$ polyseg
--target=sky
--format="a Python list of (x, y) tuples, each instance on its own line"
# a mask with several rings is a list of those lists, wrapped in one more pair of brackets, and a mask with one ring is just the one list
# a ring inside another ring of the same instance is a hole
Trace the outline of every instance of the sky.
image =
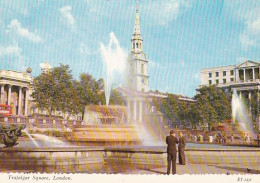
[(23, 71), (30, 66), (33, 70), (32, 75), (36, 76), (40, 74), (40, 63), (47, 62), (54, 67), (61, 63), (69, 65), (76, 80), (81, 73), (89, 73), (97, 79), (103, 76), (102, 57), (100, 51), (100, 44), (108, 45), (111, 31), (116, 36), (122, 49), (129, 53), (130, 49), (130, 42), (134, 29), (134, 24), (136, 5), (139, 4), (139, 12), (141, 33), (143, 40), (143, 49), (149, 61), (148, 71), (149, 75), (149, 89), (193, 97), (200, 82), (200, 71), (204, 68), (238, 64), (247, 60), (260, 61), (260, 0), (216, 0), (212, 1), (202, 0), (82, 0), (0, 0), (0, 70), (10, 70)]

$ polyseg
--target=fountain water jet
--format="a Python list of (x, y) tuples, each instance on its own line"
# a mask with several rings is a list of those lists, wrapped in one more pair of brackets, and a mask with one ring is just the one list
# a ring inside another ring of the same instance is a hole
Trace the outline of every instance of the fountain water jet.
[(52, 137), (42, 134), (32, 134), (32, 136), (37, 138), (43, 141), (50, 143), (59, 144), (66, 145), (66, 143), (54, 137)]
[(39, 147), (39, 145), (31, 135), (28, 131), (27, 129), (24, 131), (26, 134), (36, 147)]
[[(115, 74), (123, 74), (125, 70), (127, 61), (127, 55), (124, 50), (120, 47), (118, 39), (116, 37), (112, 31), (110, 34), (110, 38), (109, 45), (105, 47), (103, 43), (101, 43), (100, 47), (102, 56), (104, 75), (105, 73), (104, 81), (105, 79), (105, 89), (106, 105), (110, 104), (109, 103), (110, 95), (112, 87), (112, 85), (119, 81), (122, 77), (118, 76), (118, 77), (116, 77), (117, 75)], [(115, 82), (115, 78), (117, 79)]]
[(250, 133), (251, 137), (255, 138), (256, 136), (256, 135), (253, 128), (252, 121), (249, 116), (248, 113), (249, 113), (248, 110), (243, 101), (237, 94), (237, 92), (238, 91), (234, 90), (232, 96), (232, 117), (234, 122), (238, 122), (239, 125), (242, 131)]

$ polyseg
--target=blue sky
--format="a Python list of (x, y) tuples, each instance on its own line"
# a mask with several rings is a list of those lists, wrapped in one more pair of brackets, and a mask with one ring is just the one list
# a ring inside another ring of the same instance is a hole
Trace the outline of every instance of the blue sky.
[[(195, 88), (200, 84), (200, 69), (208, 67), (237, 64), (247, 60), (260, 61), (260, 1), (254, 0), (216, 0), (212, 1), (204, 0), (140, 0), (140, 14), (141, 33), (144, 40), (143, 48), (149, 60), (150, 89), (184, 95), (192, 97), (195, 93)], [(136, 0), (44, 0), (0, 0), (0, 69), (8, 69), (22, 71), (29, 67), (33, 69), (33, 76), (37, 76), (40, 72), (39, 64), (47, 61), (53, 66), (57, 66), (61, 63), (70, 65), (76, 79), (83, 71), (91, 74), (96, 78), (103, 77), (100, 47), (100, 43), (109, 44), (109, 35), (112, 31), (118, 39), (122, 48), (129, 53), (130, 47), (130, 40), (133, 33), (136, 4)]]

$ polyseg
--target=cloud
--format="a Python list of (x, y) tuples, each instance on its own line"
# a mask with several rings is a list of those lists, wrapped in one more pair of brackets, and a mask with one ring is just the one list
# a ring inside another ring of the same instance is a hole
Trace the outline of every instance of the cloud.
[(240, 33), (239, 38), (242, 48), (247, 49), (251, 47), (259, 47), (260, 45), (260, 16), (259, 11), (260, 7), (260, 3), (256, 1), (249, 1), (237, 0), (233, 1), (229, 0), (225, 0), (225, 5), (226, 11), (231, 12), (232, 15), (234, 19), (235, 20), (244, 24), (244, 30)]
[[(177, 19), (180, 14), (181, 13), (191, 6), (191, 1), (189, 0), (165, 0), (163, 1), (154, 1), (144, 8), (144, 10), (152, 20), (156, 23), (160, 25), (166, 25), (172, 21)], [(156, 14), (155, 12), (156, 10)]]
[(28, 32), (30, 31), (22, 27), (20, 22), (16, 19), (13, 19), (8, 26), (8, 32), (10, 31), (14, 32), (20, 36), (25, 38), (31, 41), (36, 42), (41, 42), (43, 41), (41, 37), (32, 32)]
[(5, 46), (0, 46), (0, 58), (1, 56), (10, 55), (14, 55), (18, 56), (20, 55), (22, 50), (21, 49), (18, 45), (13, 45), (15, 46), (11, 46), (3, 47)]
[(201, 74), (202, 73), (198, 72), (194, 74), (193, 77), (195, 80), (200, 81)]
[(239, 39), (241, 43), (243, 48), (248, 48), (250, 46), (256, 46), (256, 41), (250, 38), (250, 34), (245, 32), (246, 33), (241, 34), (239, 37)]
[(249, 27), (250, 27), (250, 28), (254, 33), (259, 35), (260, 33), (260, 14), (259, 17), (251, 23)]
[(75, 25), (75, 20), (71, 12), (72, 8), (71, 6), (65, 6), (59, 9), (59, 10), (62, 16), (67, 22), (71, 27), (72, 25), (72, 28), (76, 28), (74, 27)]
[(94, 51), (96, 50), (93, 51), (88, 47), (89, 46), (84, 43), (81, 43), (78, 49), (81, 54), (92, 55), (97, 54), (101, 51), (98, 50)]

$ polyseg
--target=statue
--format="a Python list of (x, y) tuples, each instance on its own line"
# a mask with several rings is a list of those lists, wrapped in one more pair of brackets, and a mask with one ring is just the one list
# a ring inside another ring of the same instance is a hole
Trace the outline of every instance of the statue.
[(5, 144), (6, 147), (12, 147), (18, 144), (17, 141), (19, 139), (17, 138), (22, 136), (22, 129), (23, 131), (26, 127), (26, 125), (24, 124), (20, 125), (11, 125), (8, 127), (4, 127), (2, 124), (0, 127), (0, 143)]

